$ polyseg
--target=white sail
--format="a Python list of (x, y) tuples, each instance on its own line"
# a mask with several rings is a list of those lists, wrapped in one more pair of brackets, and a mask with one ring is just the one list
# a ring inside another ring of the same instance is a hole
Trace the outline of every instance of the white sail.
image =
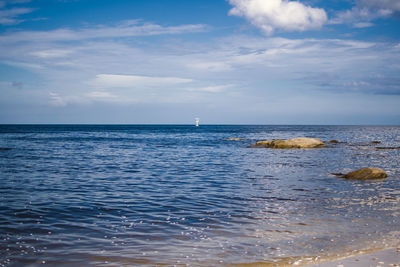
[(195, 126), (198, 127), (199, 125), (199, 118), (195, 118)]

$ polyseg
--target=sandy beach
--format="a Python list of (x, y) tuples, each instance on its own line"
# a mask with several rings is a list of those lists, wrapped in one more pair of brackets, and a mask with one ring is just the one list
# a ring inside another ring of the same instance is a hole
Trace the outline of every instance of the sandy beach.
[(386, 249), (369, 253), (352, 256), (337, 260), (307, 266), (314, 267), (379, 267), (391, 267), (400, 266), (400, 248), (389, 248), (391, 249)]

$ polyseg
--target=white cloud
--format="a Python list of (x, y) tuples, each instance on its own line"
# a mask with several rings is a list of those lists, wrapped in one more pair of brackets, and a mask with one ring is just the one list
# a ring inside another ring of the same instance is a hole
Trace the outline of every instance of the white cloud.
[(5, 61), (0, 61), (3, 63), (11, 66), (23, 68), (28, 69), (36, 70), (43, 69), (43, 66), (34, 62), (24, 62), (8, 60), (3, 60)]
[(129, 75), (102, 74), (97, 75), (95, 80), (91, 82), (91, 85), (99, 87), (114, 88), (130, 88), (145, 87), (164, 86), (168, 86), (177, 84), (188, 83), (192, 82), (194, 80), (184, 78), (172, 77), (153, 77), (149, 76)]
[[(93, 39), (108, 38), (130, 37), (139, 36), (147, 36), (167, 34), (180, 34), (192, 32), (206, 31), (206, 26), (200, 24), (173, 26), (165, 27), (155, 24), (146, 23), (140, 24), (136, 21), (128, 21), (116, 26), (101, 26), (89, 28), (85, 28), (78, 30), (64, 29), (60, 29), (49, 31), (24, 31), (5, 34), (0, 37), (0, 42), (6, 43), (23, 42), (47, 42), (87, 40)], [(0, 20), (1, 18), (1, 12), (0, 14)]]
[(117, 96), (109, 92), (105, 91), (93, 91), (87, 94), (90, 97), (97, 99), (113, 99), (117, 98)]
[(73, 52), (70, 50), (52, 49), (47, 49), (49, 50), (43, 50), (31, 52), (30, 54), (41, 58), (53, 58), (64, 57), (68, 55)]
[(14, 8), (10, 9), (0, 10), (0, 24), (3, 25), (12, 25), (20, 23), (24, 21), (25, 20), (19, 19), (18, 18), (19, 16), (25, 14), (32, 12), (35, 9), (29, 8)]
[(67, 102), (58, 94), (53, 92), (49, 92), (50, 100), (50, 104), (53, 106), (59, 107), (63, 107), (67, 105)]
[(72, 100), (72, 102), (83, 101), (90, 101), (105, 102), (124, 103), (131, 103), (135, 100), (130, 97), (124, 96), (120, 96), (108, 91), (102, 91), (92, 91)]
[(357, 26), (368, 27), (372, 26), (372, 24), (368, 24), (368, 22), (379, 18), (386, 18), (400, 13), (400, 0), (359, 0), (355, 2), (356, 4), (352, 9), (343, 11), (338, 13), (334, 18), (330, 20), (330, 24), (345, 24), (343, 23), (351, 24), (357, 28)]
[(246, 18), (254, 25), (269, 35), (273, 33), (275, 29), (281, 29), (287, 31), (302, 31), (321, 28), (326, 23), (327, 19), (326, 13), (323, 9), (310, 7), (296, 1), (280, 0), (270, 0), (266, 1), (262, 0), (229, 0), (229, 2), (233, 7), (228, 14), (232, 15), (241, 16)]
[(203, 71), (209, 71), (213, 72), (228, 71), (232, 69), (232, 68), (230, 65), (225, 62), (207, 61), (208, 62), (202, 61), (198, 61), (200, 62), (193, 62), (187, 65), (188, 67), (196, 69)]
[(358, 0), (357, 3), (358, 6), (362, 8), (365, 7), (369, 9), (380, 10), (388, 10), (392, 15), (392, 13), (400, 11), (400, 1), (398, 0)]
[(226, 89), (231, 88), (235, 85), (230, 84), (226, 84), (228, 85), (219, 85), (209, 86), (194, 88), (186, 88), (187, 91), (193, 91), (214, 93), (218, 93), (226, 91)]
[(366, 8), (353, 7), (352, 9), (339, 12), (336, 16), (329, 21), (330, 24), (352, 24), (354, 27), (357, 23), (362, 22), (367, 22), (376, 18), (378, 15), (370, 10)]
[(360, 22), (356, 23), (352, 26), (355, 28), (364, 28), (371, 27), (375, 24), (368, 22)]
[(4, 7), (5, 6), (7, 5), (5, 4), (19, 4), (31, 2), (31, 0), (2, 0), (4, 1), (0, 1), (0, 8)]
[[(157, 45), (153, 45), (146, 39), (139, 42), (128, 39), (119, 39), (115, 40), (102, 38), (86, 40), (79, 42), (53, 42), (59, 39), (29, 40), (12, 43), (0, 42), (0, 62), (26, 69), (33, 75), (32, 82), (25, 83), (21, 91), (9, 88), (9, 92), (29, 91), (33, 94), (41, 94), (41, 103), (50, 101), (53, 106), (67, 106), (72, 103), (77, 106), (104, 105), (114, 106), (136, 104), (153, 106), (160, 105), (170, 105), (178, 103), (190, 106), (198, 105), (204, 107), (211, 103), (216, 106), (224, 105), (234, 107), (252, 106), (256, 102), (263, 104), (273, 98), (290, 94), (294, 96), (305, 95), (311, 90), (319, 90), (318, 95), (325, 91), (342, 93), (356, 90), (360, 93), (400, 93), (395, 81), (388, 83), (393, 77), (392, 73), (398, 73), (399, 49), (394, 47), (398, 44), (382, 45), (378, 43), (335, 39), (293, 39), (243, 35), (232, 35), (228, 37), (191, 41), (181, 38), (161, 38)], [(378, 83), (372, 83), (367, 77), (377, 73), (388, 74)], [(356, 85), (351, 81), (364, 81), (370, 84), (360, 83)], [(49, 91), (54, 93), (49, 98)], [(48, 37), (51, 32), (44, 34)], [(79, 29), (73, 32), (84, 31)]]

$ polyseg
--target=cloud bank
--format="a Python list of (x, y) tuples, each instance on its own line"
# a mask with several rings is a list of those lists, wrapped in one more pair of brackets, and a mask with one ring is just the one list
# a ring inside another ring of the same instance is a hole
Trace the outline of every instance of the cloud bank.
[(245, 17), (247, 19), (255, 26), (259, 28), (268, 35), (271, 35), (277, 28), (285, 31), (302, 31), (321, 28), (327, 22), (327, 14), (322, 8), (315, 8), (308, 6), (296, 1), (280, 0), (270, 0), (266, 1), (260, 0), (229, 0), (229, 2), (233, 7), (229, 12), (230, 15)]

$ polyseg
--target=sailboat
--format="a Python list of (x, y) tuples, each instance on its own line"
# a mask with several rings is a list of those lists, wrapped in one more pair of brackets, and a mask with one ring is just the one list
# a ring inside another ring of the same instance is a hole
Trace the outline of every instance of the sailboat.
[(195, 126), (198, 127), (199, 125), (199, 118), (195, 118)]

